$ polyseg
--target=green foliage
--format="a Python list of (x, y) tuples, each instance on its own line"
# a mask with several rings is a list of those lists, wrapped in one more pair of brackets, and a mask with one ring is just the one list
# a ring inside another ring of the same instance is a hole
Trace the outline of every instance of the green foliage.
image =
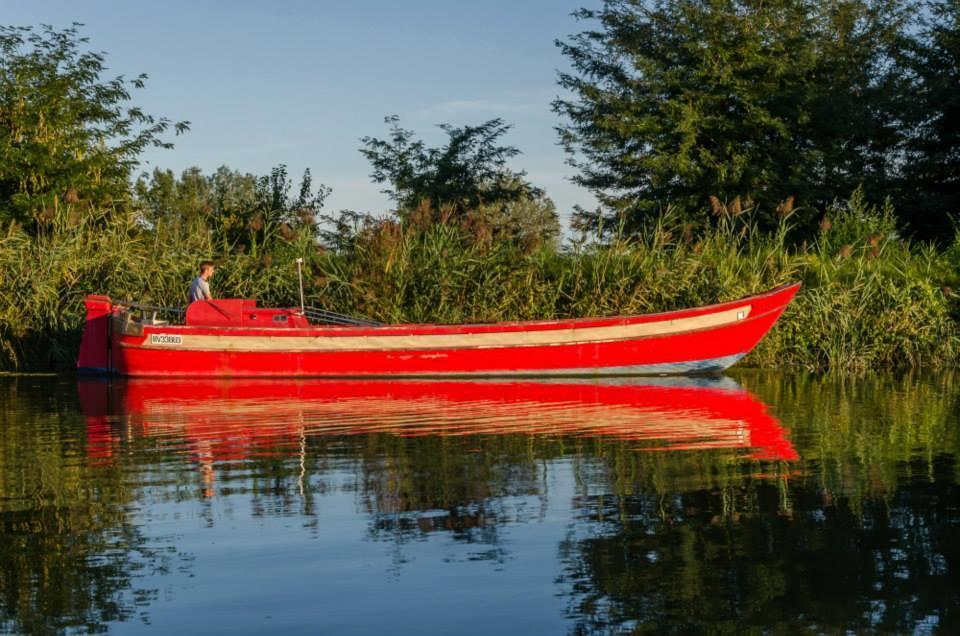
[(317, 249), (311, 232), (270, 233), (258, 250), (226, 251), (199, 218), (190, 224), (158, 224), (149, 228), (136, 213), (108, 211), (85, 215), (77, 223), (68, 205), (57, 212), (48, 231), (34, 238), (16, 225), (5, 226), (0, 234), (0, 265), (5, 273), (0, 280), (0, 365), (27, 368), (68, 367), (77, 350), (79, 329), (83, 319), (82, 298), (89, 293), (105, 293), (118, 300), (142, 299), (168, 307), (186, 304), (186, 282), (193, 278), (198, 263), (213, 256), (222, 259), (214, 284), (220, 296), (257, 297), (271, 303), (289, 302), (289, 266), (294, 258)]
[(909, 96), (910, 114), (909, 121), (917, 132), (909, 141), (904, 190), (902, 197), (911, 224), (931, 236), (941, 235), (951, 229), (944, 213), (955, 216), (960, 212), (960, 2), (956, 0), (942, 0), (933, 3), (920, 36), (909, 41), (906, 67), (919, 78), (919, 88)]
[(225, 253), (249, 250), (255, 257), (262, 246), (277, 236), (289, 240), (301, 233), (314, 236), (317, 230), (317, 218), (330, 189), (322, 185), (314, 191), (309, 168), (304, 173), (295, 197), (291, 194), (292, 184), (284, 164), (274, 168), (269, 175), (259, 176), (238, 173), (222, 165), (213, 175), (205, 175), (197, 168), (186, 169), (178, 179), (171, 171), (156, 170), (148, 177), (143, 175), (135, 185), (136, 202), (147, 223), (154, 226), (173, 224), (180, 227), (200, 226), (209, 231), (218, 252)]
[(834, 202), (821, 222), (819, 234), (812, 248), (794, 256), (806, 290), (795, 299), (796, 311), (787, 313), (779, 326), (752, 356), (756, 363), (798, 365), (813, 369), (846, 369), (854, 371), (895, 366), (934, 366), (955, 360), (960, 346), (955, 297), (951, 289), (957, 277), (954, 262), (949, 255), (928, 246), (914, 247), (898, 237), (892, 207), (867, 205), (860, 190), (844, 202)]
[[(428, 147), (410, 131), (400, 128), (397, 116), (385, 118), (392, 128), (389, 141), (364, 136), (361, 152), (371, 163), (373, 170), (371, 177), (376, 183), (390, 183), (391, 188), (385, 191), (397, 202), (396, 216), (404, 227), (409, 226), (418, 230), (433, 224), (457, 224), (479, 243), (500, 242), (523, 246), (526, 252), (542, 245), (556, 244), (561, 233), (555, 206), (543, 191), (526, 181), (524, 172), (514, 172), (507, 168), (507, 161), (520, 153), (515, 147), (499, 145), (499, 139), (511, 128), (498, 118), (476, 126), (455, 127), (440, 125), (449, 138), (441, 147)], [(320, 230), (322, 239), (330, 247), (349, 249), (361, 226), (368, 229), (382, 223), (373, 217), (343, 210), (337, 215), (322, 217), (333, 230)]]
[(573, 66), (572, 72), (561, 74), (560, 83), (573, 96), (556, 100), (553, 108), (567, 120), (560, 130), (561, 142), (576, 156), (577, 182), (595, 192), (605, 207), (599, 211), (579, 211), (580, 226), (637, 231), (645, 219), (672, 205), (688, 212), (696, 224), (705, 218), (697, 212), (708, 208), (708, 196), (737, 208), (760, 207), (756, 220), (764, 228), (776, 228), (775, 209), (790, 196), (806, 211), (846, 195), (862, 183), (874, 197), (882, 199), (896, 173), (898, 148), (905, 132), (896, 126), (900, 76), (891, 63), (904, 24), (900, 0), (849, 0), (827, 3), (804, 0), (757, 2), (750, 0), (605, 0), (601, 9), (581, 9), (575, 15), (593, 27), (557, 44)]
[(472, 226), (477, 234), (487, 231), (493, 240), (504, 241), (530, 249), (542, 245), (558, 246), (560, 239), (560, 225), (554, 202), (542, 193), (532, 197), (495, 204), (483, 204), (472, 210), (465, 216), (466, 222)]
[(393, 322), (466, 322), (644, 313), (699, 305), (740, 297), (800, 278), (805, 284), (792, 307), (746, 363), (764, 366), (793, 366), (816, 370), (950, 365), (958, 360), (957, 309), (953, 292), (958, 274), (953, 253), (909, 245), (892, 232), (891, 209), (868, 206), (859, 194), (831, 209), (816, 242), (811, 247), (789, 248), (787, 220), (774, 235), (759, 233), (747, 214), (724, 218), (698, 241), (676, 229), (676, 218), (666, 217), (640, 237), (560, 249), (552, 244), (495, 240), (465, 217), (420, 223), (359, 217), (343, 219), (338, 231), (328, 229), (329, 246), (317, 245), (312, 233), (270, 234), (257, 250), (225, 251), (199, 217), (192, 225), (159, 223), (145, 226), (135, 214), (106, 213), (72, 225), (68, 209), (55, 218), (52, 231), (33, 238), (12, 225), (0, 237), (0, 269), (12, 274), (0, 279), (0, 355), (6, 368), (44, 368), (73, 364), (83, 317), (82, 296), (93, 292), (169, 306), (184, 305), (188, 282), (198, 261), (213, 256), (221, 262), (211, 286), (218, 297), (252, 297), (267, 305), (293, 306), (297, 303), (294, 258), (305, 258), (307, 302), (325, 308)]
[(519, 154), (519, 150), (511, 146), (499, 145), (500, 138), (511, 128), (499, 118), (474, 126), (454, 127), (445, 124), (439, 126), (448, 136), (447, 142), (439, 147), (427, 147), (423, 141), (415, 139), (413, 131), (401, 129), (397, 116), (385, 118), (391, 127), (388, 141), (364, 136), (361, 152), (370, 162), (373, 169), (371, 177), (376, 183), (390, 183), (390, 189), (384, 191), (397, 201), (401, 215), (416, 208), (425, 200), (437, 208), (450, 205), (456, 214), (485, 205), (498, 205), (539, 198), (544, 194), (524, 179), (525, 173), (510, 171), (506, 165), (508, 160)]
[(147, 76), (141, 75), (130, 82), (121, 76), (107, 81), (100, 79), (106, 70), (104, 54), (84, 50), (88, 40), (79, 34), (79, 24), (59, 32), (48, 25), (37, 31), (29, 27), (0, 27), (0, 221), (12, 221), (46, 228), (61, 207), (69, 204), (77, 215), (128, 200), (128, 179), (141, 151), (149, 146), (172, 147), (161, 138), (171, 125), (178, 134), (187, 129), (189, 123), (156, 118), (129, 104), (131, 87), (142, 88)]

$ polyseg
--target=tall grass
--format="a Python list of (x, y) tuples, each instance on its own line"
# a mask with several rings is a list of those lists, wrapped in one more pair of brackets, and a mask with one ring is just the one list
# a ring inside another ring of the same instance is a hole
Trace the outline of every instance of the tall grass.
[(890, 208), (871, 208), (857, 195), (828, 211), (815, 240), (795, 246), (787, 217), (776, 234), (759, 234), (747, 215), (723, 217), (715, 228), (694, 239), (672, 224), (668, 215), (637, 239), (616, 238), (604, 245), (581, 242), (565, 246), (496, 240), (464, 224), (371, 222), (341, 233), (334, 249), (321, 246), (307, 233), (277, 233), (261, 243), (255, 253), (216, 243), (206, 228), (179, 225), (146, 227), (129, 214), (110, 211), (78, 219), (65, 210), (47, 233), (32, 237), (14, 225), (0, 231), (0, 366), (7, 369), (33, 370), (69, 366), (75, 358), (83, 316), (82, 298), (89, 292), (177, 307), (185, 303), (187, 287), (199, 260), (214, 257), (220, 266), (211, 286), (219, 297), (255, 297), (264, 305), (296, 305), (294, 258), (305, 257), (308, 303), (392, 322), (462, 322), (645, 313), (733, 299), (797, 279), (805, 284), (792, 307), (746, 362), (757, 366), (860, 371), (878, 368), (953, 365), (959, 358), (956, 283), (960, 241), (946, 251), (908, 243), (898, 237)]

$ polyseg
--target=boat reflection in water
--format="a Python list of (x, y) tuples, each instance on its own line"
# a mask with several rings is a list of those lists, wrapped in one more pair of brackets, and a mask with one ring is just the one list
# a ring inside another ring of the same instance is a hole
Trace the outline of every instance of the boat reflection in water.
[(797, 455), (782, 426), (761, 401), (728, 377), (704, 378), (641, 378), (595, 381), (526, 381), (218, 380), (205, 381), (164, 379), (80, 380), (79, 389), (88, 428), (88, 456), (107, 461), (123, 435), (178, 438), (191, 444), (201, 463), (242, 460), (284, 449), (294, 450), (306, 437), (381, 434), (410, 436), (526, 435), (564, 437), (603, 437), (636, 443), (637, 451), (728, 449), (742, 451), (744, 456), (764, 460), (797, 460)]

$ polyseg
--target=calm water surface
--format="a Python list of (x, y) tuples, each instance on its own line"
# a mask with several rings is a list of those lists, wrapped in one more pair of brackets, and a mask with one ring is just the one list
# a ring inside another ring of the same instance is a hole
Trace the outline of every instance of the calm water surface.
[(617, 634), (709, 631), (783, 633), (960, 633), (959, 376), (877, 377), (853, 381), (746, 372), (710, 381), (657, 380), (620, 382), (290, 382), (80, 381), (70, 378), (0, 378), (0, 633), (63, 632), (421, 634)]

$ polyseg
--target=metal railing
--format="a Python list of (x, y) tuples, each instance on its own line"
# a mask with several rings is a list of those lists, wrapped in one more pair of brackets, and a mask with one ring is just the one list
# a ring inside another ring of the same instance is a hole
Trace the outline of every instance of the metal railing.
[(379, 327), (385, 324), (364, 317), (347, 315), (329, 311), (313, 307), (305, 307), (303, 313), (313, 322), (343, 326), (372, 327)]
[[(379, 327), (385, 324), (365, 317), (348, 315), (308, 306), (304, 308), (303, 313), (310, 321), (316, 323), (343, 326), (366, 327)], [(157, 314), (166, 314), (176, 316), (180, 319), (185, 316), (186, 310), (182, 307), (166, 307), (128, 301), (117, 301), (114, 305), (139, 311), (144, 318), (150, 316), (149, 320), (155, 323)]]

